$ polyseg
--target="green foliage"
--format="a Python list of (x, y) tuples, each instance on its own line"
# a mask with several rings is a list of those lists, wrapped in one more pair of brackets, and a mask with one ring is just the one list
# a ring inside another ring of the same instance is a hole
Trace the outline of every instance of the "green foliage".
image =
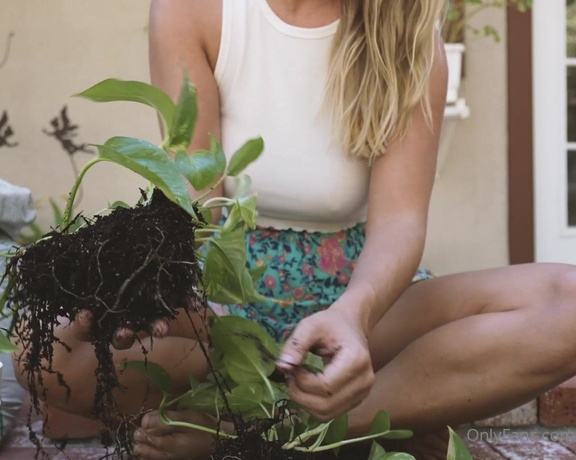
[[(245, 422), (255, 419), (267, 418), (276, 422), (268, 433), (262, 433), (268, 438), (284, 442), (284, 448), (313, 453), (338, 449), (342, 446), (358, 442), (379, 439), (401, 439), (411, 436), (411, 432), (404, 430), (390, 430), (390, 418), (383, 410), (375, 416), (368, 435), (357, 439), (345, 439), (348, 427), (347, 413), (327, 423), (321, 423), (292, 402), (287, 402), (287, 386), (270, 380), (280, 348), (265, 330), (255, 323), (244, 318), (227, 316), (211, 318), (211, 335), (213, 348), (211, 358), (215, 373), (210, 375), (207, 381), (201, 383), (191, 376), (191, 389), (185, 394), (170, 401), (166, 396), (159, 410), (162, 415), (170, 408), (199, 410), (222, 418), (229, 414), (241, 414)], [(415, 460), (412, 456), (402, 453), (387, 452), (378, 442), (373, 442), (369, 460)], [(147, 367), (132, 367), (146, 373), (152, 381), (158, 381), (165, 388), (166, 384), (164, 372), (157, 366), (151, 366)], [(210, 431), (205, 427), (181, 423), (177, 426)], [(467, 452), (463, 444), (452, 448), (460, 456)], [(449, 457), (449, 460), (463, 460), (470, 457)]]
[(146, 141), (138, 139), (123, 137), (115, 137), (110, 139), (103, 145), (98, 145), (99, 159), (112, 162), (131, 170), (151, 182), (155, 187), (159, 189), (171, 200), (193, 215), (194, 213), (188, 190), (175, 163), (165, 151)]
[(4, 334), (0, 333), (0, 353), (11, 353), (17, 351), (18, 351), (18, 349), (15, 345), (10, 342), (9, 338), (4, 335)]
[(450, 437), (448, 451), (447, 460), (473, 460), (472, 456), (470, 455), (464, 442), (455, 432), (452, 428), (449, 427)]
[(391, 452), (387, 453), (381, 445), (376, 442), (373, 442), (372, 445), (368, 460), (417, 460), (413, 456), (405, 453)]
[[(198, 226), (196, 241), (206, 244), (203, 257), (205, 295), (209, 299), (217, 302), (236, 303), (254, 302), (264, 300), (255, 290), (256, 273), (246, 269), (246, 250), (244, 238), (244, 229), (256, 227), (256, 197), (246, 193), (233, 199), (219, 198), (218, 206), (210, 206), (200, 202), (228, 176), (237, 176), (262, 153), (264, 145), (261, 138), (250, 140), (233, 154), (229, 164), (219, 142), (212, 136), (210, 150), (201, 150), (188, 155), (187, 151), (194, 133), (197, 117), (196, 90), (188, 78), (184, 76), (178, 101), (175, 105), (168, 95), (157, 88), (143, 82), (108, 79), (76, 95), (97, 102), (131, 101), (153, 107), (163, 120), (165, 136), (161, 148), (145, 140), (126, 137), (114, 137), (98, 146), (98, 156), (86, 163), (77, 176), (64, 211), (52, 200), (55, 227), (70, 234), (77, 230), (81, 222), (74, 222), (72, 216), (75, 199), (84, 176), (93, 166), (101, 162), (111, 162), (130, 170), (149, 181), (152, 187), (158, 188), (171, 200), (188, 212)], [(211, 207), (225, 207), (231, 215), (225, 228), (211, 224)], [(36, 225), (27, 242), (32, 243), (43, 237), (44, 232)], [(188, 189), (188, 184), (198, 190), (209, 189), (199, 198), (192, 201)], [(117, 202), (101, 212), (106, 212), (118, 206), (128, 206), (124, 203)], [(243, 184), (250, 183), (249, 179), (239, 179)]]
[(205, 189), (215, 182), (218, 176), (224, 173), (226, 166), (226, 158), (221, 146), (213, 136), (211, 136), (211, 148), (209, 151), (205, 150), (198, 150), (192, 155), (188, 156), (185, 151), (177, 151), (176, 156), (176, 164), (181, 174), (185, 176), (191, 185), (197, 190), (201, 190)]
[(228, 170), (228, 176), (236, 176), (242, 172), (248, 165), (256, 160), (261, 154), (264, 148), (264, 144), (262, 138), (256, 138), (245, 143), (231, 158)]
[(247, 302), (257, 302), (265, 300), (256, 290), (254, 286), (254, 281), (246, 265), (246, 245), (242, 229), (238, 228), (212, 237), (207, 242), (207, 254), (204, 266), (204, 282), (205, 292), (209, 299), (215, 302), (225, 304), (235, 304)]
[(212, 321), (211, 336), (213, 344), (216, 350), (221, 350), (223, 357), (223, 364), (227, 374), (237, 384), (265, 382), (275, 369), (275, 361), (269, 356), (277, 356), (279, 351), (277, 344), (271, 336), (256, 323), (243, 318), (230, 316), (232, 317), (217, 318)]
[(196, 89), (186, 75), (182, 82), (179, 100), (175, 111), (174, 122), (170, 128), (169, 134), (165, 149), (171, 151), (186, 151), (190, 145), (191, 140), (193, 135), (198, 114), (196, 100)]
[(165, 132), (170, 132), (172, 128), (175, 111), (175, 105), (168, 95), (159, 89), (149, 84), (137, 81), (125, 81), (114, 79), (107, 79), (82, 92), (74, 96), (85, 98), (95, 102), (104, 102), (127, 101), (135, 102), (150, 106), (156, 110), (163, 121)]
[[(250, 270), (246, 268), (246, 249), (244, 230), (256, 226), (256, 197), (249, 195), (250, 179), (239, 178), (235, 198), (213, 198), (201, 204), (202, 200), (228, 176), (236, 177), (261, 155), (264, 145), (261, 138), (250, 140), (234, 153), (229, 164), (219, 143), (212, 137), (210, 149), (187, 154), (197, 118), (196, 91), (188, 79), (184, 77), (178, 102), (174, 104), (165, 93), (145, 83), (109, 79), (77, 95), (97, 102), (130, 101), (141, 103), (156, 109), (164, 122), (165, 138), (160, 148), (144, 140), (117, 136), (98, 146), (99, 156), (87, 163), (78, 175), (64, 212), (52, 202), (56, 225), (71, 232), (71, 215), (76, 193), (86, 172), (97, 163), (107, 161), (126, 168), (140, 175), (189, 213), (199, 227), (196, 240), (203, 243), (204, 290), (208, 299), (220, 303), (258, 302), (264, 299), (255, 290), (254, 283), (263, 273), (262, 269)], [(160, 365), (150, 362), (126, 362), (122, 367), (144, 373), (163, 393), (163, 400), (159, 409), (161, 420), (168, 425), (190, 428), (226, 437), (235, 437), (206, 427), (169, 420), (165, 410), (172, 408), (201, 410), (217, 417), (239, 412), (246, 422), (256, 418), (267, 418), (276, 422), (265, 435), (284, 443), (283, 448), (307, 452), (334, 450), (347, 444), (378, 439), (400, 439), (413, 435), (407, 430), (391, 430), (389, 417), (383, 410), (374, 417), (369, 434), (359, 439), (345, 439), (349, 420), (345, 414), (327, 423), (321, 423), (288, 399), (287, 385), (271, 380), (280, 349), (270, 335), (253, 321), (237, 317), (217, 317), (212, 320), (211, 334), (213, 348), (211, 359), (215, 370), (204, 383), (190, 376), (191, 390), (170, 400), (172, 389), (171, 377)], [(449, 460), (466, 460), (470, 458), (462, 441), (452, 431)], [(393, 459), (406, 460), (413, 457), (400, 453), (388, 453), (378, 444), (374, 442), (369, 460)], [(212, 225), (210, 208), (222, 206), (228, 209), (228, 218), (223, 226)], [(305, 369), (312, 372), (323, 372), (323, 363), (320, 357), (308, 353)], [(203, 196), (193, 201), (187, 192), (187, 183), (199, 191), (209, 187)], [(0, 351), (14, 351), (15, 347), (0, 333)], [(0, 302), (4, 302), (14, 283), (9, 275), (7, 291)], [(128, 205), (117, 201), (110, 208)], [(169, 152), (176, 153), (174, 160)]]
[[(210, 301), (230, 303), (241, 303), (263, 300), (254, 288), (254, 280), (246, 266), (246, 250), (243, 233), (244, 228), (254, 228), (256, 224), (256, 196), (245, 196), (233, 202), (223, 197), (221, 204), (235, 210), (231, 215), (228, 225), (223, 229), (210, 223), (211, 214), (210, 207), (200, 204), (200, 199), (192, 201), (188, 193), (187, 182), (197, 190), (204, 190), (211, 186), (215, 188), (232, 171), (234, 176), (241, 172), (263, 152), (263, 142), (261, 138), (249, 141), (234, 154), (228, 164), (221, 146), (212, 135), (210, 150), (200, 150), (188, 155), (186, 151), (193, 135), (197, 117), (196, 90), (188, 78), (183, 78), (178, 104), (174, 105), (165, 94), (158, 89), (139, 82), (125, 82), (117, 80), (106, 80), (79, 95), (97, 101), (133, 101), (143, 103), (157, 109), (166, 124), (166, 135), (161, 148), (143, 140), (116, 136), (97, 148), (100, 156), (92, 162), (110, 161), (127, 168), (145, 178), (155, 187), (163, 191), (166, 196), (187, 211), (198, 224), (211, 232), (212, 236), (197, 239), (205, 243), (204, 278), (205, 293)], [(78, 185), (86, 171), (93, 164), (89, 164), (79, 173)], [(195, 214), (195, 206), (207, 223), (202, 222)], [(67, 209), (71, 207), (75, 193), (71, 193)], [(64, 221), (70, 218), (69, 213), (64, 213)], [(177, 152), (173, 160), (169, 152)]]
[(523, 13), (532, 7), (533, 0), (464, 0), (460, 2), (454, 1), (450, 2), (446, 16), (446, 21), (442, 33), (444, 40), (448, 43), (454, 43), (460, 40), (465, 30), (468, 30), (476, 36), (492, 37), (497, 44), (500, 40), (499, 32), (491, 25), (487, 25), (479, 27), (475, 27), (470, 24), (471, 19), (481, 12), (488, 9), (512, 7)]

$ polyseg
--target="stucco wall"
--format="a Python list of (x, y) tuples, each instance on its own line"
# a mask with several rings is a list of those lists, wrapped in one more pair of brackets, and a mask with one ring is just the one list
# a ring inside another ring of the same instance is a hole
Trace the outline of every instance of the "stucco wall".
[[(51, 213), (47, 199), (52, 196), (63, 205), (74, 179), (68, 156), (61, 149), (55, 140), (43, 134), (42, 129), (50, 129), (50, 120), (57, 116), (64, 104), (68, 104), (68, 112), (72, 121), (80, 125), (77, 142), (100, 143), (115, 135), (124, 135), (159, 141), (158, 126), (153, 110), (126, 103), (97, 104), (70, 96), (106, 78), (115, 77), (126, 79), (148, 79), (147, 44), (148, 2), (141, 0), (68, 1), (63, 0), (0, 0), (0, 48), (3, 53), (7, 32), (14, 31), (10, 58), (4, 68), (0, 69), (0, 112), (7, 109), (19, 147), (12, 149), (0, 148), (0, 176), (6, 180), (31, 188), (37, 201), (40, 224), (45, 227), (51, 223)], [(131, 172), (106, 164), (98, 164), (86, 177), (83, 199), (79, 208), (88, 212), (95, 212), (105, 207), (108, 201), (119, 199), (134, 203), (138, 196), (138, 187), (144, 183)], [(76, 156), (78, 163), (84, 163), (90, 156), (79, 152)]]
[(495, 26), (501, 33), (501, 41), (498, 45), (490, 39), (467, 37), (467, 50), (465, 60), (465, 87), (462, 92), (471, 111), (469, 119), (452, 123), (456, 123), (445, 161), (440, 170), (433, 195), (426, 251), (423, 263), (441, 273), (449, 273), (500, 266), (508, 263), (507, 185), (507, 87), (506, 20), (503, 10), (485, 11), (474, 20), (480, 26), (488, 23)]
[[(46, 227), (52, 221), (47, 198), (52, 197), (63, 204), (73, 180), (69, 159), (53, 139), (46, 137), (41, 131), (66, 103), (72, 120), (80, 125), (78, 142), (100, 143), (115, 135), (129, 135), (157, 142), (159, 138), (156, 119), (153, 111), (129, 104), (95, 104), (68, 96), (111, 76), (126, 79), (148, 79), (146, 33), (148, 2), (141, 0), (104, 0), (86, 2), (58, 0), (0, 0), (0, 61), (8, 33), (15, 32), (9, 61), (0, 71), (0, 112), (7, 110), (19, 144), (15, 149), (0, 148), (0, 178), (32, 188), (37, 201), (40, 224)], [(469, 40), (466, 64), (466, 97), (472, 111), (471, 119), (458, 123), (434, 193), (425, 264), (443, 273), (500, 265), (507, 262), (506, 185), (506, 163), (505, 44), (492, 44), (490, 40)], [(91, 213), (103, 208), (107, 202), (119, 199), (134, 202), (142, 182), (129, 172), (106, 164), (97, 166), (87, 177), (81, 209)], [(504, 31), (504, 13), (493, 12), (481, 17)], [(80, 164), (90, 157), (79, 152), (76, 157)]]

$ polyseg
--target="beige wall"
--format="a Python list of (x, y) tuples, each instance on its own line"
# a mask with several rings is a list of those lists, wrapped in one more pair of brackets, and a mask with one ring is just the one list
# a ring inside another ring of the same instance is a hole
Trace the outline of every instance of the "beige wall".
[[(5, 67), (0, 70), (0, 111), (8, 110), (20, 146), (13, 149), (0, 149), (0, 178), (31, 188), (38, 203), (39, 221), (43, 226), (49, 225), (51, 217), (47, 199), (53, 197), (63, 204), (74, 179), (68, 158), (55, 141), (42, 133), (42, 128), (49, 128), (49, 121), (58, 114), (64, 104), (68, 104), (70, 118), (80, 125), (78, 141), (92, 143), (102, 143), (114, 135), (127, 135), (159, 142), (158, 128), (153, 110), (126, 103), (97, 104), (70, 96), (106, 78), (139, 79), (148, 80), (146, 27), (148, 22), (148, 2), (141, 0), (110, 0), (88, 1), (56, 0), (0, 0), (0, 47), (3, 51), (8, 31), (14, 31), (11, 56)], [(122, 199), (133, 203), (138, 197), (138, 188), (143, 182), (130, 172), (107, 164), (99, 164), (86, 176), (85, 197), (79, 209), (94, 212), (104, 208), (109, 200)], [(90, 156), (80, 153), (76, 155), (79, 162), (85, 162)]]
[(471, 110), (469, 119), (457, 122), (433, 195), (427, 244), (424, 263), (441, 273), (447, 273), (500, 266), (508, 263), (507, 186), (507, 81), (506, 26), (504, 11), (486, 11), (474, 20), (480, 25), (488, 23), (494, 25), (501, 33), (501, 44), (496, 44), (492, 40), (468, 37), (465, 67), (465, 88), (463, 94)]
[[(8, 32), (15, 31), (11, 56), (6, 66), (0, 70), (0, 111), (8, 109), (20, 146), (14, 149), (0, 149), (0, 178), (32, 188), (38, 204), (40, 225), (47, 226), (51, 220), (47, 199), (51, 196), (63, 203), (74, 179), (68, 158), (52, 140), (41, 133), (66, 102), (72, 120), (81, 125), (78, 141), (100, 143), (115, 135), (126, 135), (145, 138), (155, 142), (159, 140), (157, 125), (153, 112), (131, 104), (96, 104), (68, 97), (105, 78), (148, 79), (146, 30), (148, 3), (143, 0), (103, 0), (95, 1), (49, 0), (0, 0), (0, 50), (3, 50)], [(466, 66), (466, 97), (472, 111), (470, 119), (458, 123), (434, 193), (425, 263), (443, 273), (500, 265), (507, 262), (506, 151), (505, 43), (496, 45), (487, 40), (470, 40)], [(119, 199), (134, 202), (142, 182), (129, 172), (109, 165), (98, 165), (87, 177), (84, 199), (80, 208), (89, 213), (103, 208), (107, 202)], [(482, 18), (504, 30), (504, 14), (496, 11)], [(84, 162), (88, 157), (80, 153), (77, 160)]]

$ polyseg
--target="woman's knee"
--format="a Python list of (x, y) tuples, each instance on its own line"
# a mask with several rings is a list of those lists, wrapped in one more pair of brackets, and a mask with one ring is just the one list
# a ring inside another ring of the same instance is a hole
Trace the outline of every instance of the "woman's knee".
[(543, 348), (547, 350), (547, 359), (542, 361), (543, 368), (561, 374), (565, 373), (567, 379), (576, 373), (576, 266), (557, 264), (543, 267), (547, 270), (542, 275), (545, 282), (545, 288), (540, 293), (534, 293), (534, 307), (538, 312), (534, 321), (533, 328), (541, 332), (536, 335), (541, 338)]

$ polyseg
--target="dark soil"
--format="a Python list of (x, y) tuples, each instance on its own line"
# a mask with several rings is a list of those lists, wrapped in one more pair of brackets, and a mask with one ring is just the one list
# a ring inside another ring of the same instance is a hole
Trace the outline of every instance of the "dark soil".
[(66, 229), (50, 232), (43, 240), (24, 249), (9, 262), (7, 269), (15, 278), (15, 286), (8, 298), (8, 304), (13, 308), (21, 306), (15, 331), (26, 350), (19, 358), (31, 389), (33, 406), (38, 409), (40, 397), (35, 389), (42, 388), (42, 372), (57, 374), (61, 384), (67, 386), (63, 376), (52, 368), (53, 346), (69, 347), (54, 337), (54, 330), (62, 317), (72, 321), (80, 310), (90, 310), (96, 320), (91, 340), (99, 363), (96, 373), (97, 383), (94, 405), (94, 415), (112, 429), (119, 416), (111, 394), (119, 386), (110, 346), (115, 330), (127, 326), (135, 332), (149, 332), (154, 321), (161, 318), (174, 319), (186, 299), (201, 300), (196, 288), (201, 282), (202, 274), (194, 252), (194, 226), (189, 215), (156, 190), (149, 204), (128, 208), (118, 207), (107, 216), (97, 217), (75, 233), (67, 234)]
[(251, 432), (247, 432), (235, 439), (231, 440), (220, 440), (209, 460), (228, 460), (232, 459), (245, 460), (312, 460), (314, 457), (301, 452), (289, 451), (282, 449), (283, 442), (269, 442), (264, 440), (259, 432), (255, 431)]

